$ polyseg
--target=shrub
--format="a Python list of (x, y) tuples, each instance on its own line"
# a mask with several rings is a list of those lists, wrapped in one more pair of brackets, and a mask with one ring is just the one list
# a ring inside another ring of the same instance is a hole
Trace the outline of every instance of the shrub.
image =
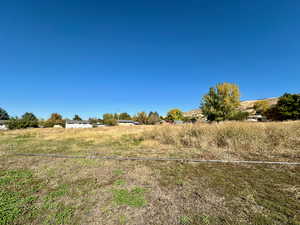
[(27, 111), (21, 118), (15, 117), (11, 118), (8, 122), (8, 128), (11, 129), (19, 129), (30, 128), (34, 128), (38, 127), (38, 120), (34, 114), (32, 113), (28, 113)]
[(33, 113), (29, 113), (27, 112), (22, 116), (21, 120), (23, 124), (23, 128), (34, 128), (38, 127), (38, 120), (34, 114)]
[(9, 129), (20, 129), (22, 128), (20, 120), (18, 117), (11, 117), (7, 124)]

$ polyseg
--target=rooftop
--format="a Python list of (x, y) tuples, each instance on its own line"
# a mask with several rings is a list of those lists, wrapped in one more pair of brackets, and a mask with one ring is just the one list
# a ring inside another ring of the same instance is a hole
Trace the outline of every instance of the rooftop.
[(138, 122), (131, 120), (119, 120), (116, 122), (121, 123), (127, 123), (140, 124)]
[(85, 120), (66, 120), (66, 123), (69, 124), (91, 124), (89, 121)]

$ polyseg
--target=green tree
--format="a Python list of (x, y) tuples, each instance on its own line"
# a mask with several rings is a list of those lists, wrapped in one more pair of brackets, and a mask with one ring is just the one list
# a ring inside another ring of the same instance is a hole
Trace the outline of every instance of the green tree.
[(107, 113), (103, 115), (103, 123), (106, 125), (113, 126), (117, 125), (117, 118), (116, 120), (115, 115), (108, 113)]
[(208, 93), (202, 97), (201, 108), (203, 113), (209, 121), (221, 121), (229, 119), (236, 113), (240, 104), (240, 94), (238, 86), (234, 84), (226, 83), (220, 83), (215, 86), (210, 88)]
[(138, 114), (134, 117), (135, 121), (139, 122), (141, 124), (148, 124), (148, 117), (146, 113), (144, 112), (138, 112), (140, 113), (136, 113)]
[(259, 114), (264, 115), (270, 107), (270, 104), (265, 100), (260, 100), (255, 102), (253, 107), (257, 114)]
[(114, 113), (113, 116), (113, 117), (115, 120), (119, 120), (119, 114), (118, 113)]
[(21, 118), (15, 117), (10, 118), (9, 122), (8, 123), (8, 128), (11, 129), (21, 129), (30, 128), (34, 128), (38, 127), (38, 120), (34, 114), (26, 112)]
[(73, 118), (73, 120), (79, 121), (83, 121), (82, 120), (80, 116), (76, 114)]
[(265, 112), (264, 117), (265, 115), (267, 119), (270, 120), (276, 121), (281, 120), (281, 117), (278, 110), (277, 105), (273, 105)]
[(167, 120), (173, 121), (178, 120), (183, 120), (184, 118), (182, 111), (179, 109), (171, 109), (167, 114)]
[(119, 120), (131, 120), (132, 119), (130, 115), (126, 112), (122, 112), (124, 113), (120, 113), (118, 116)]
[(98, 118), (89, 118), (88, 121), (92, 124), (103, 123), (103, 120)]
[(21, 120), (22, 122), (22, 128), (26, 128), (31, 127), (29, 128), (34, 128), (38, 127), (38, 120), (36, 116), (32, 113), (27, 112), (22, 116)]
[(221, 98), (218, 94), (215, 88), (211, 87), (209, 90), (208, 94), (204, 95), (202, 100), (201, 107), (203, 113), (207, 118), (207, 120), (212, 121), (220, 121), (224, 119), (224, 115), (222, 111), (222, 102)]
[(276, 105), (267, 110), (266, 115), (268, 119), (275, 120), (281, 120), (279, 121), (288, 120), (299, 120), (300, 118), (300, 94), (293, 94), (285, 93), (284, 95), (280, 97)]
[(49, 119), (44, 122), (44, 126), (47, 127), (53, 127), (55, 125), (59, 125), (64, 127), (65, 125), (65, 120), (63, 120), (62, 116), (60, 114), (56, 113), (52, 113)]
[(61, 115), (57, 113), (52, 113), (50, 117), (50, 120), (57, 121), (63, 120)]
[(160, 122), (160, 117), (158, 113), (156, 112), (150, 112), (148, 116), (148, 124), (152, 124), (152, 125), (156, 124)]
[(2, 108), (0, 108), (0, 120), (9, 120), (9, 116), (7, 112)]

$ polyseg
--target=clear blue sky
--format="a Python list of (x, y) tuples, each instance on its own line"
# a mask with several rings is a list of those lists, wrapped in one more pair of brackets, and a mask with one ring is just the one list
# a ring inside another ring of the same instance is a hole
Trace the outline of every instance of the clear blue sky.
[(300, 0), (184, 0), (180, 1), (156, 0), (147, 1), (141, 0), (112, 0), (108, 1), (74, 0), (10, 0), (0, 2), (0, 107), (5, 109), (12, 115), (22, 115), (25, 111), (33, 112), (39, 117), (47, 118), (52, 112), (59, 112), (65, 117), (71, 117), (76, 113), (85, 118), (92, 116), (99, 116), (107, 112), (121, 112), (126, 111), (132, 114), (143, 110), (147, 111), (154, 110), (162, 114), (172, 108), (177, 107), (185, 111), (199, 107), (201, 96), (212, 86), (219, 82), (234, 82), (240, 86), (242, 99), (255, 99), (278, 96), (285, 92), (298, 93), (300, 89)]

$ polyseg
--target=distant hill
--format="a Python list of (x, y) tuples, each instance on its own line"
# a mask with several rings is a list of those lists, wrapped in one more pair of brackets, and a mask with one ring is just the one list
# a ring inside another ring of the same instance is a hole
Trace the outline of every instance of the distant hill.
[(269, 105), (274, 105), (278, 102), (278, 98), (276, 97), (272, 97), (274, 98), (268, 98), (256, 100), (251, 100), (241, 101), (240, 108), (242, 111), (246, 111), (250, 113), (250, 114), (254, 114), (255, 112), (254, 107), (253, 109), (255, 102), (260, 101), (265, 101), (269, 103)]
[[(254, 103), (257, 101), (262, 101), (262, 100), (266, 101), (271, 105), (273, 105), (277, 103), (278, 99), (277, 97), (272, 97), (274, 98), (268, 98), (256, 100), (251, 100), (241, 101), (240, 108), (242, 111), (246, 111), (250, 113), (250, 114), (254, 114), (255, 112), (254, 108)], [(201, 109), (196, 109), (185, 112), (182, 114), (186, 117), (193, 117), (202, 118), (204, 117)]]
[(183, 112), (183, 116), (185, 117), (189, 117), (202, 118), (204, 117), (202, 113), (202, 110), (200, 109), (193, 109), (195, 110), (191, 110), (187, 112)]

